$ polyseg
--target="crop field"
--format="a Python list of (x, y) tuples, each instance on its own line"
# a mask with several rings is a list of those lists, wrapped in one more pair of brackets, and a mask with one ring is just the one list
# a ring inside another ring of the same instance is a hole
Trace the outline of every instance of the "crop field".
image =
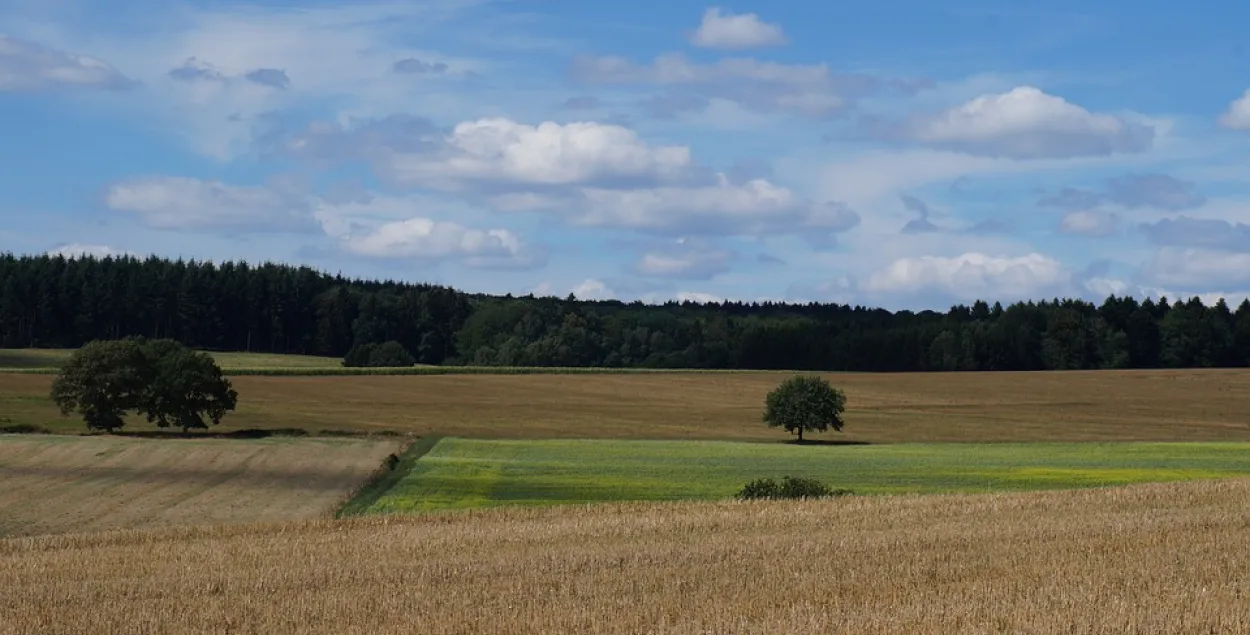
[(891, 635), (905, 633), (1131, 635), (1250, 632), (1250, 487), (1250, 478), (1058, 492), (848, 498), (800, 502), (635, 503), (563, 508), (515, 508), (402, 517), (46, 537), (0, 541), (0, 588), (22, 590), (0, 594), (0, 633), (233, 633), (362, 635), (367, 633), (618, 634), (753, 633)]
[[(215, 352), (210, 353), (224, 370), (249, 369), (296, 369), (309, 370), (341, 367), (341, 359), (325, 357), (232, 352)], [(0, 369), (54, 369), (67, 361), (74, 351), (73, 349), (0, 349)]]
[(731, 497), (744, 483), (756, 478), (809, 477), (861, 494), (964, 492), (1088, 487), (1146, 482), (1250, 476), (1250, 443), (912, 444), (849, 446), (803, 446), (726, 442), (573, 440), (553, 441), (490, 441), (451, 438), (441, 440), (392, 487), (360, 512), (367, 513), (413, 512), (506, 505), (540, 505), (635, 500), (713, 499)]
[[(577, 438), (720, 440), (787, 440), (785, 431), (765, 428), (760, 419), (765, 395), (788, 375), (767, 373), (695, 373), (580, 375), (477, 375), (329, 377), (234, 377), (239, 396), (239, 411), (229, 414), (220, 429), (299, 428), (315, 433), (320, 430), (391, 431), (427, 435), (514, 439)], [(825, 375), (848, 396), (847, 429), (842, 433), (829, 433), (812, 438), (870, 442), (1177, 441), (1250, 441), (1250, 372), (1243, 370), (1171, 370), (1025, 373), (846, 374)], [(79, 419), (61, 417), (48, 397), (52, 376), (0, 374), (0, 426), (26, 424), (74, 434), (85, 429)], [(132, 418), (131, 429), (152, 429), (144, 420)]]
[(147, 440), (112, 437), (0, 436), (0, 537), (113, 529), (307, 519), (328, 516), (381, 465), (387, 455), (398, 450), (402, 442), (355, 439)]

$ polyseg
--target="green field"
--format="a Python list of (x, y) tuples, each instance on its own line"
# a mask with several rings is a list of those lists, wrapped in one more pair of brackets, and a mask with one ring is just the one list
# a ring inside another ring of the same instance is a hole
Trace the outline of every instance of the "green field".
[(486, 507), (513, 504), (536, 505), (632, 500), (712, 499), (730, 497), (746, 482), (758, 477), (807, 476), (861, 494), (880, 494), (1001, 491), (1073, 488), (1161, 481), (1175, 481), (1250, 475), (1250, 443), (1091, 443), (816, 445), (804, 446), (710, 441), (519, 440), (513, 441), (446, 438), (416, 462), (388, 491), (359, 511), (368, 514)]
[[(222, 368), (229, 371), (234, 370), (309, 370), (342, 368), (340, 359), (336, 358), (314, 356), (232, 352), (212, 352), (211, 354)], [(66, 361), (75, 349), (0, 349), (0, 370), (53, 371)]]

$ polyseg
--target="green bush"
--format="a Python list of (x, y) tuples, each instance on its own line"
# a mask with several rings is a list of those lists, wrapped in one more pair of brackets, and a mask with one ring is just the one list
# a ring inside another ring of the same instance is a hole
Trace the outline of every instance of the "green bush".
[(345, 357), (342, 363), (344, 367), (353, 368), (412, 368), (416, 363), (416, 359), (398, 342), (392, 340), (382, 344), (365, 344), (354, 347)]
[(779, 483), (770, 478), (753, 480), (745, 485), (737, 494), (737, 498), (744, 500), (759, 499), (791, 499), (822, 498), (849, 495), (852, 491), (841, 489), (835, 489), (814, 479), (787, 476)]

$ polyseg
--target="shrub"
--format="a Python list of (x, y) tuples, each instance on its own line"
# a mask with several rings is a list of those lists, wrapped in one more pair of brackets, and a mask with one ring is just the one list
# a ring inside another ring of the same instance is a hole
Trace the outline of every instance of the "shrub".
[(410, 368), (416, 364), (416, 360), (403, 345), (395, 341), (389, 341), (382, 344), (365, 344), (354, 347), (345, 357), (342, 363), (344, 367), (359, 368)]
[(737, 494), (737, 498), (744, 500), (757, 499), (790, 499), (821, 498), (850, 495), (852, 491), (843, 489), (835, 489), (815, 479), (787, 476), (779, 483), (770, 478), (753, 480), (745, 485)]
[(376, 368), (383, 367), (413, 367), (416, 362), (415, 358), (407, 351), (403, 345), (395, 341), (388, 341), (375, 348), (370, 356), (369, 365)]

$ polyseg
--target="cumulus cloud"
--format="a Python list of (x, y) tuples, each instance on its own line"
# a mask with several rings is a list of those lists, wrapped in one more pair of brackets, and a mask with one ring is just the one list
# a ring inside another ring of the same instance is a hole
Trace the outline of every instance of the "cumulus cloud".
[(1056, 194), (1045, 196), (1037, 202), (1039, 206), (1057, 207), (1070, 210), (1087, 210), (1107, 203), (1131, 209), (1148, 208), (1170, 211), (1177, 211), (1199, 207), (1207, 203), (1207, 197), (1199, 192), (1194, 183), (1163, 174), (1147, 173), (1143, 174), (1127, 174), (1107, 179), (1102, 190), (1071, 188), (1065, 188)]
[(870, 292), (886, 294), (938, 293), (953, 298), (969, 300), (988, 297), (1003, 298), (1015, 298), (1044, 296), (1063, 288), (1070, 280), (1071, 275), (1058, 260), (1036, 253), (1018, 257), (996, 256), (973, 252), (953, 257), (925, 256), (899, 259), (883, 269), (871, 274), (862, 288)]
[(1091, 210), (1081, 210), (1067, 213), (1060, 221), (1059, 229), (1062, 233), (1098, 237), (1105, 237), (1113, 234), (1116, 230), (1118, 219), (1115, 214), (1103, 211)]
[(586, 279), (573, 288), (571, 292), (577, 299), (584, 300), (605, 300), (614, 297), (615, 293), (604, 281), (597, 279)]
[(731, 260), (736, 256), (731, 252), (708, 243), (682, 238), (671, 244), (647, 252), (635, 263), (633, 268), (636, 273), (645, 276), (679, 279), (709, 279), (728, 270)]
[(933, 147), (984, 156), (1027, 160), (1109, 155), (1119, 153), (1140, 153), (1152, 147), (1155, 132), (1152, 127), (1109, 114), (1093, 113), (1079, 106), (1030, 86), (1021, 86), (1004, 93), (983, 95), (936, 115), (918, 116), (901, 123), (879, 122), (869, 125), (869, 134), (881, 138), (911, 141)]
[(704, 48), (723, 49), (741, 49), (785, 45), (788, 40), (780, 26), (763, 22), (757, 14), (753, 13), (740, 14), (726, 13), (719, 6), (706, 9), (700, 26), (689, 38), (693, 45)]
[(836, 202), (817, 203), (764, 179), (755, 179), (742, 183), (734, 183), (721, 173), (714, 184), (687, 185), (621, 189), (585, 187), (558, 194), (517, 193), (498, 196), (492, 200), (500, 211), (541, 212), (561, 215), (581, 226), (635, 229), (655, 233), (686, 235), (748, 235), (800, 233), (807, 237), (831, 235), (849, 230), (859, 224), (860, 218), (856, 212)]
[(225, 231), (304, 232), (316, 228), (307, 198), (269, 187), (228, 185), (219, 181), (209, 181), (184, 177), (161, 176), (135, 179), (114, 184), (108, 188), (104, 199), (106, 206), (112, 210), (133, 215), (143, 224), (156, 229), (192, 229)]
[(1235, 253), (1219, 249), (1164, 247), (1142, 266), (1141, 277), (1145, 284), (1159, 287), (1189, 289), (1250, 288), (1250, 253)]
[(506, 229), (475, 230), (456, 223), (422, 218), (411, 218), (406, 220), (387, 223), (361, 234), (344, 236), (341, 241), (348, 252), (373, 258), (426, 260), (431, 261), (455, 260), (472, 267), (487, 268), (529, 268), (546, 263), (541, 256), (522, 242), (517, 235)]
[(650, 64), (640, 65), (624, 57), (579, 55), (574, 58), (570, 71), (574, 79), (585, 83), (642, 86), (660, 86), (689, 91), (681, 97), (669, 95), (664, 98), (669, 102), (691, 106), (695, 100), (721, 99), (733, 102), (754, 112), (785, 112), (809, 117), (824, 118), (841, 114), (854, 98), (885, 88), (913, 91), (920, 85), (912, 82), (883, 80), (862, 75), (832, 73), (826, 64), (796, 65), (761, 61), (751, 58), (724, 58), (709, 64), (693, 62), (680, 52), (657, 56)]
[(1219, 117), (1218, 122), (1221, 125), (1228, 128), (1238, 130), (1250, 130), (1250, 88), (1242, 94), (1242, 96), (1231, 103), (1226, 111)]
[(517, 184), (550, 185), (602, 182), (608, 183), (660, 181), (687, 177), (692, 167), (690, 148), (683, 146), (652, 146), (640, 139), (636, 132), (621, 126), (591, 122), (524, 124), (500, 117), (459, 123), (441, 142), (441, 147), (433, 153), (394, 153), (384, 162), (383, 171), (390, 180), (403, 184), (419, 184), (432, 187), (453, 188), (470, 183), (499, 182)]
[(0, 92), (27, 92), (74, 88), (93, 89), (126, 89), (136, 86), (137, 82), (127, 77), (108, 63), (97, 58), (50, 49), (35, 43), (0, 34)]

